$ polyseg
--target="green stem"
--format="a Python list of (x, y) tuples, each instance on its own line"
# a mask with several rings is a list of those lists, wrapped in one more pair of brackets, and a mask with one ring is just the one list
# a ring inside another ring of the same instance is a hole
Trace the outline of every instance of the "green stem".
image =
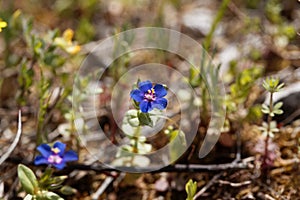
[(267, 134), (265, 142), (265, 149), (263, 162), (263, 166), (267, 166), (268, 151), (268, 148), (270, 136), (269, 131), (270, 133), (271, 127), (272, 118), (271, 114), (273, 111), (273, 92), (270, 92), (269, 110), (269, 112), (267, 122)]
[(134, 162), (134, 157), (135, 157), (134, 154), (136, 153), (138, 153), (138, 139), (140, 135), (140, 128), (142, 127), (138, 126), (135, 130), (133, 137), (134, 143), (133, 148), (133, 152), (131, 153), (135, 153), (133, 154), (132, 155), (130, 161), (131, 166), (132, 166), (134, 165), (133, 160)]
[(204, 47), (207, 51), (208, 50), (211, 44), (212, 39), (213, 35), (213, 33), (214, 33), (217, 26), (223, 17), (223, 16), (228, 5), (230, 1), (231, 0), (223, 0), (221, 5), (214, 20), (210, 30), (204, 41)]
[(49, 102), (46, 102), (47, 97), (44, 95), (46, 95), (47, 87), (47, 82), (45, 81), (42, 69), (39, 70), (41, 70), (40, 73), (41, 78), (39, 88), (39, 107), (37, 117), (37, 134), (36, 132), (37, 140), (37, 145), (38, 145), (44, 142), (47, 142), (47, 134), (42, 132), (43, 130), (45, 118), (47, 111), (48, 105), (49, 107)]
[(138, 153), (138, 140), (140, 135), (140, 131), (141, 127), (139, 126), (138, 126), (135, 131), (133, 137), (134, 140), (133, 153)]

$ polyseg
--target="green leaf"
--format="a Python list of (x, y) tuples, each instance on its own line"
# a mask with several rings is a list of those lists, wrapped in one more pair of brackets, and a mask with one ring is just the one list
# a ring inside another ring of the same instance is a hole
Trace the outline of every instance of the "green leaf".
[(60, 192), (64, 195), (71, 195), (76, 193), (77, 191), (77, 190), (69, 186), (63, 186), (60, 190)]
[(284, 83), (281, 83), (281, 84), (277, 86), (277, 90), (279, 91), (280, 90), (284, 87)]
[(275, 121), (271, 121), (270, 123), (270, 127), (271, 129), (276, 128), (277, 128), (277, 122)]
[(153, 123), (150, 117), (149, 113), (144, 113), (140, 112), (142, 113), (138, 113), (138, 117), (140, 124), (141, 125), (143, 126), (144, 125), (148, 126), (153, 127)]
[(48, 66), (52, 66), (50, 67), (57, 68), (63, 66), (66, 61), (66, 59), (59, 55), (55, 54), (51, 52), (46, 52), (44, 57), (43, 62)]
[(65, 200), (57, 194), (53, 192), (47, 191), (44, 191), (40, 192), (37, 196), (37, 200)]
[(274, 110), (273, 113), (278, 115), (283, 114), (283, 110), (279, 109), (278, 110)]
[(262, 104), (262, 108), (268, 110), (269, 108), (266, 104)]
[(39, 181), (40, 186), (43, 185), (48, 182), (52, 175), (53, 171), (53, 169), (51, 168), (46, 168), (46, 169)]
[(267, 80), (264, 80), (262, 85), (264, 85), (262, 86), (266, 89), (265, 90), (269, 91), (270, 88), (267, 82), (265, 81)]
[(200, 73), (199, 69), (197, 69), (191, 66), (190, 69), (189, 79), (189, 83), (190, 83), (192, 87), (196, 87), (200, 85), (201, 83), (201, 77), (199, 75), (199, 71)]
[(263, 104), (262, 105), (261, 111), (266, 114), (268, 114), (270, 111), (269, 107), (267, 105)]
[(139, 120), (137, 114), (138, 116), (138, 111), (136, 110), (131, 109), (133, 110), (128, 110), (125, 115), (125, 118), (123, 118), (127, 120), (126, 121), (131, 125), (129, 126), (135, 127), (139, 126)]
[(76, 41), (77, 39), (79, 43), (85, 43), (92, 40), (95, 35), (95, 29), (93, 25), (91, 23), (87, 18), (81, 18), (77, 27), (78, 27), (76, 31)]
[(30, 194), (27, 194), (24, 198), (23, 200), (32, 200), (33, 198), (34, 197)]
[(138, 118), (131, 118), (133, 119), (128, 119), (128, 124), (129, 122), (130, 126), (135, 127), (139, 126), (140, 123)]
[(47, 189), (52, 190), (54, 190), (62, 187), (62, 184), (65, 180), (66, 178), (67, 180), (68, 176), (58, 176), (56, 177), (50, 178), (48, 182), (49, 185)]
[(283, 102), (279, 102), (274, 105), (274, 110), (277, 110), (281, 108), (283, 104)]
[(187, 193), (187, 197), (186, 200), (193, 200), (194, 195), (195, 196), (197, 189), (197, 184), (196, 180), (194, 183), (192, 179), (190, 179), (187, 184), (186, 183), (185, 189)]
[(38, 190), (38, 182), (35, 175), (32, 170), (24, 165), (20, 164), (18, 166), (18, 176), (22, 186), (25, 191), (29, 194), (34, 195)]
[(61, 184), (69, 177), (65, 175), (61, 176), (57, 176), (50, 179), (52, 180), (50, 182), (53, 184)]
[(184, 132), (180, 130), (173, 130), (169, 133), (170, 139), (169, 148), (170, 154), (170, 158), (171, 162), (173, 162), (175, 161), (185, 152), (186, 148), (186, 140)]

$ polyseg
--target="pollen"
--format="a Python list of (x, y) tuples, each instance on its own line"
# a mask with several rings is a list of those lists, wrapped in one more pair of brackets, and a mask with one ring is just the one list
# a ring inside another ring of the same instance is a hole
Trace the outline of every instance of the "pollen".
[(155, 94), (155, 92), (154, 88), (152, 88), (147, 91), (149, 95), (150, 94)]
[(51, 148), (51, 151), (56, 154), (57, 154), (61, 151), (56, 147), (55, 148)]
[(1, 32), (3, 28), (7, 27), (7, 23), (4, 21), (2, 21), (1, 17), (0, 20), (0, 32)]

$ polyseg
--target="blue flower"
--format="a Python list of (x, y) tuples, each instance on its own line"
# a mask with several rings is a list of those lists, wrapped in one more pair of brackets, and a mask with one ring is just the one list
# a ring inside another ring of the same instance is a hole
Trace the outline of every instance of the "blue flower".
[(162, 84), (156, 84), (153, 88), (153, 84), (148, 80), (143, 82), (139, 82), (138, 87), (139, 88), (132, 91), (131, 91), (130, 95), (132, 99), (139, 103), (140, 110), (144, 113), (146, 113), (156, 108), (160, 110), (162, 110), (166, 108), (167, 104), (167, 99), (163, 98), (163, 97), (167, 95), (167, 91)]
[(37, 149), (41, 154), (36, 157), (33, 164), (38, 165), (45, 164), (52, 165), (58, 169), (62, 169), (66, 166), (66, 162), (72, 161), (76, 161), (78, 160), (78, 156), (76, 152), (70, 150), (70, 151), (65, 152), (66, 144), (59, 142), (55, 142), (53, 146), (49, 146), (48, 144), (42, 144), (37, 147)]

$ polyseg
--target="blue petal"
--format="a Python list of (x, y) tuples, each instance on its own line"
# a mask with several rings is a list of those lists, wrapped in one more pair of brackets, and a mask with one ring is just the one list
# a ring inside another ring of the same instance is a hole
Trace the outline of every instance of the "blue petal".
[(146, 101), (142, 101), (139, 106), (140, 106), (140, 110), (144, 113), (146, 113), (152, 110), (153, 109), (150, 102)]
[(164, 98), (157, 98), (156, 100), (152, 102), (152, 107), (155, 108), (162, 110), (166, 108), (167, 104), (167, 100)]
[(164, 87), (164, 86), (160, 84), (156, 84), (154, 87), (154, 89), (156, 97), (165, 97), (163, 96), (167, 95), (167, 91)]
[(42, 155), (43, 157), (47, 158), (52, 154), (51, 147), (47, 144), (42, 144), (38, 146), (37, 149)]
[(53, 164), (54, 167), (60, 170), (64, 168), (66, 164), (64, 161), (58, 164)]
[(48, 164), (49, 164), (48, 160), (44, 157), (40, 155), (39, 155), (35, 158), (34, 163), (35, 165)]
[(66, 144), (62, 143), (58, 141), (59, 142), (55, 142), (53, 146), (53, 148), (57, 148), (61, 151), (58, 153), (58, 155), (63, 156), (66, 146)]
[(141, 82), (138, 84), (139, 89), (144, 93), (145, 93), (150, 89), (152, 88), (152, 84), (148, 79), (147, 81)]
[(73, 161), (77, 161), (78, 160), (78, 156), (77, 153), (71, 150), (69, 151), (68, 151), (64, 154), (63, 159), (65, 162)]
[(139, 90), (136, 89), (136, 90), (131, 91), (130, 95), (132, 99), (133, 99), (138, 102), (139, 102), (143, 101), (144, 97), (144, 93)]

